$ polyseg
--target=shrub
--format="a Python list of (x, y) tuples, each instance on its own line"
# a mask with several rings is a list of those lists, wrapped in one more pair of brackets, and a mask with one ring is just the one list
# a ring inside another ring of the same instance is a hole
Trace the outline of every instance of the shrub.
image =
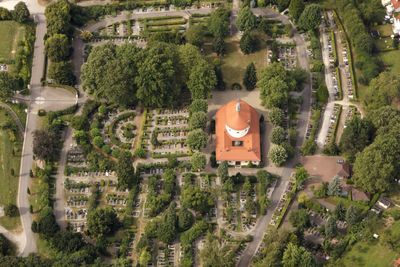
[(7, 204), (9, 205), (6, 205), (4, 209), (5, 215), (11, 217), (15, 217), (19, 216), (19, 211), (16, 205), (12, 204)]

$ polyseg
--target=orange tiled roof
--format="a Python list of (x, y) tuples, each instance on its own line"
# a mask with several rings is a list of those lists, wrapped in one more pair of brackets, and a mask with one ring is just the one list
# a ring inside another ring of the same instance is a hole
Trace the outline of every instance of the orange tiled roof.
[[(261, 161), (260, 135), (259, 116), (256, 110), (248, 104), (242, 100), (233, 100), (219, 109), (216, 114), (216, 159), (219, 161)], [(243, 130), (250, 126), (248, 133), (244, 136), (240, 138), (235, 138), (229, 135), (226, 129), (226, 125), (235, 130)], [(244, 146), (233, 146), (231, 141), (242, 141)], [(239, 109), (237, 109), (237, 105), (238, 101), (240, 105)]]
[(391, 0), (391, 2), (395, 10), (399, 8), (400, 8), (400, 0)]

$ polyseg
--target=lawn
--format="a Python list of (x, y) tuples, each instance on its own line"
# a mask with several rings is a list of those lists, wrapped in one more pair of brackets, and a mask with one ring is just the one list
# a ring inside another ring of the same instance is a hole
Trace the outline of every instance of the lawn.
[(393, 50), (391, 51), (383, 52), (379, 54), (379, 56), (382, 60), (387, 68), (393, 73), (397, 75), (400, 73), (400, 59), (399, 61), (400, 55), (400, 50)]
[(14, 58), (15, 50), (17, 46), (18, 42), (18, 41), (22, 39), (24, 34), (22, 33), (23, 27), (24, 26), (20, 26), (17, 22), (11, 21), (0, 21), (0, 62), (8, 62)]
[[(9, 203), (15, 204), (17, 195), (18, 185), (18, 175), (20, 167), (20, 156), (22, 143), (18, 140), (15, 142), (11, 142), (16, 136), (8, 130), (0, 129), (0, 205), (4, 206)], [(12, 218), (2, 217), (0, 220), (0, 224), (9, 229), (13, 229), (19, 225), (19, 218)], [(8, 119), (9, 115), (4, 110), (0, 109), (0, 122), (4, 122)], [(11, 173), (14, 172), (14, 175)]]
[[(351, 248), (351, 250), (343, 256), (342, 263), (346, 266), (363, 266), (367, 267), (380, 266), (392, 266), (393, 261), (398, 257), (398, 254), (385, 245), (380, 241), (366, 242), (359, 242)], [(392, 231), (396, 232), (400, 232), (400, 222), (397, 222), (391, 226)]]
[[(257, 71), (258, 75), (262, 69), (267, 65), (266, 58), (267, 58), (266, 51), (266, 46), (263, 41), (260, 41), (260, 45), (261, 49), (252, 54), (246, 55), (241, 52), (239, 45), (239, 40), (230, 38), (225, 40), (226, 44), (226, 53), (222, 59), (222, 67), (223, 77), (226, 84), (226, 88), (230, 89), (233, 83), (239, 83), (243, 85), (242, 82), (243, 78), (247, 65), (253, 62), (256, 66)], [(205, 47), (206, 51), (212, 49), (209, 47)]]

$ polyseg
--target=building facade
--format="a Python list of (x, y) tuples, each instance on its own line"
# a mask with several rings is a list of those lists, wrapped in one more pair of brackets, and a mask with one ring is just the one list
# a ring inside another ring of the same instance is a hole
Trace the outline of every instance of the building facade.
[(229, 165), (234, 166), (260, 165), (261, 159), (260, 130), (259, 119), (259, 114), (254, 108), (244, 101), (239, 99), (230, 102), (220, 108), (216, 114), (216, 156), (217, 162), (227, 161)]

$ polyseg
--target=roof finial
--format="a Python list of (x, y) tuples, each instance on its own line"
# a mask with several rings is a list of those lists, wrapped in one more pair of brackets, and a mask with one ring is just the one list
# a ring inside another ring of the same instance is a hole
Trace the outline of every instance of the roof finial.
[(240, 112), (240, 98), (238, 98), (238, 100), (236, 104), (236, 111), (239, 112)]

